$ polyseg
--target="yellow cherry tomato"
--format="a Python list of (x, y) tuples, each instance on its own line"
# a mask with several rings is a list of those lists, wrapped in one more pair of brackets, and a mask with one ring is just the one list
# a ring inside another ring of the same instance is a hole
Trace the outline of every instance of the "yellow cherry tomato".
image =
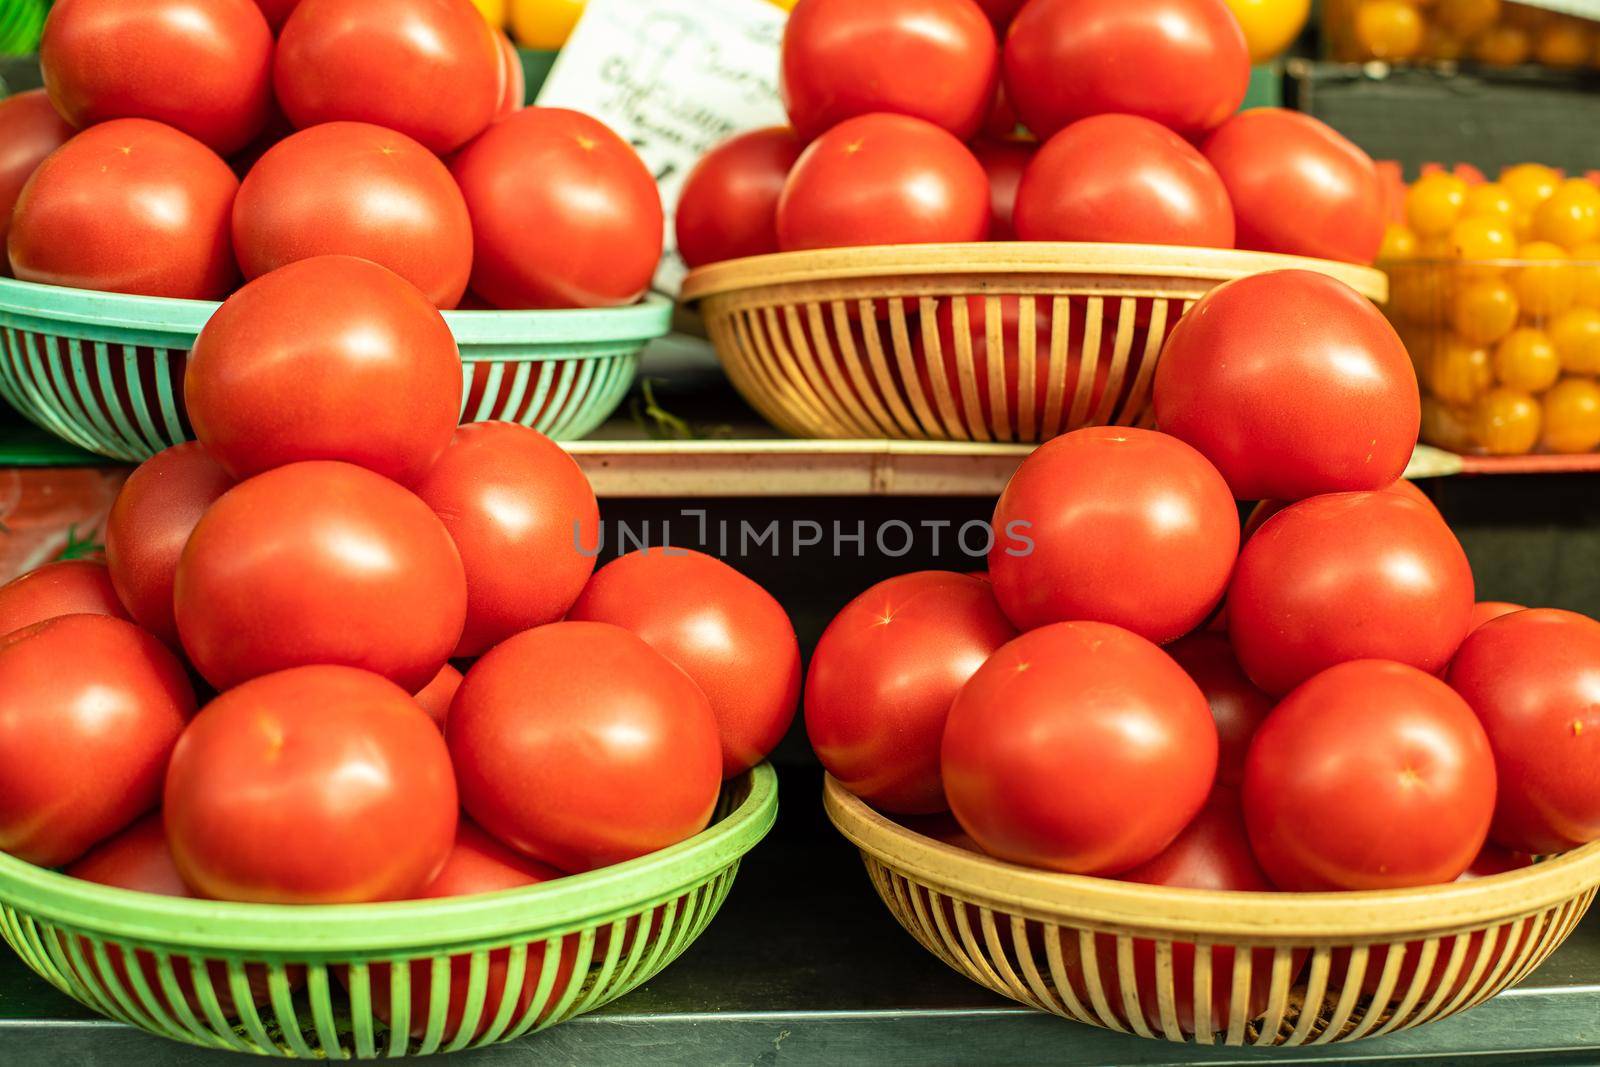
[(1403, 224), (1389, 223), (1386, 227), (1382, 243), (1377, 257), (1378, 261), (1390, 261), (1410, 259), (1416, 255), (1418, 250), (1418, 242), (1414, 233)]
[(1452, 31), (1436, 23), (1430, 23), (1426, 29), (1419, 53), (1423, 58), (1443, 62), (1453, 62), (1462, 58), (1466, 51), (1466, 41)]
[(785, 11), (791, 11), (797, 2), (797, 0), (769, 0), (767, 1)]
[(507, 0), (472, 0), (473, 3), (491, 25), (497, 28), (505, 26), (507, 19)]
[(1310, 0), (1225, 0), (1243, 29), (1252, 64), (1259, 64), (1278, 56), (1298, 37), (1306, 22), (1310, 12)]
[(1594, 38), (1589, 28), (1580, 21), (1562, 19), (1547, 25), (1536, 31), (1534, 47), (1534, 58), (1540, 63), (1554, 68), (1569, 69), (1580, 67), (1590, 59), (1594, 48)]
[(1542, 430), (1540, 442), (1545, 449), (1551, 452), (1571, 454), (1590, 452), (1600, 445), (1600, 385), (1588, 378), (1568, 378), (1555, 385), (1542, 398)]
[(1553, 193), (1562, 180), (1561, 175), (1553, 168), (1538, 163), (1525, 163), (1506, 168), (1502, 171), (1498, 182), (1519, 208), (1530, 213)]
[(1498, 455), (1515, 455), (1530, 452), (1539, 439), (1542, 413), (1538, 401), (1526, 392), (1498, 386), (1486, 392), (1474, 403), (1472, 411), (1472, 435), (1487, 452)]
[(1582, 246), (1572, 251), (1573, 266), (1572, 271), (1575, 285), (1574, 294), (1574, 302), (1582, 306), (1600, 308), (1600, 241)]
[(1566, 179), (1536, 210), (1533, 219), (1533, 235), (1536, 239), (1553, 243), (1570, 250), (1591, 242), (1600, 234), (1600, 190), (1585, 178)]
[(1480, 62), (1492, 66), (1514, 66), (1525, 62), (1532, 52), (1532, 39), (1527, 29), (1513, 25), (1501, 24), (1492, 27), (1475, 37), (1471, 44), (1471, 55)]
[(1491, 344), (1509, 333), (1516, 324), (1519, 312), (1518, 299), (1510, 286), (1497, 279), (1470, 280), (1458, 287), (1451, 303), (1450, 320), (1455, 331), (1468, 342), (1479, 345)]
[(1463, 38), (1470, 38), (1493, 26), (1501, 16), (1501, 0), (1437, 0), (1433, 7), (1432, 16), (1442, 26)]
[(1519, 246), (1517, 259), (1528, 263), (1509, 271), (1509, 282), (1523, 310), (1530, 315), (1538, 317), (1553, 315), (1571, 306), (1575, 297), (1576, 279), (1565, 250), (1550, 242), (1532, 241)]
[(1438, 340), (1430, 354), (1424, 361), (1424, 385), (1431, 395), (1448, 404), (1464, 405), (1473, 401), (1493, 384), (1494, 378), (1489, 351), (1480, 345), (1476, 345), (1453, 335), (1448, 335)]
[(1401, 261), (1389, 265), (1390, 287), (1389, 312), (1398, 319), (1426, 325), (1432, 328), (1446, 314), (1448, 271), (1430, 263)]
[(1483, 182), (1468, 189), (1462, 212), (1467, 218), (1488, 218), (1501, 220), (1509, 225), (1514, 221), (1518, 207), (1506, 187), (1497, 182)]
[(1509, 224), (1500, 219), (1479, 217), (1462, 218), (1452, 227), (1449, 237), (1452, 254), (1455, 258), (1472, 261), (1504, 259), (1514, 255), (1516, 247), (1514, 232)]
[(1476, 444), (1471, 432), (1471, 410), (1444, 403), (1430, 396), (1424, 396), (1421, 401), (1421, 418), (1420, 437), (1426, 443), (1455, 452), (1465, 452), (1474, 448)]
[(1529, 327), (1514, 329), (1495, 346), (1492, 361), (1494, 376), (1500, 384), (1534, 393), (1539, 393), (1552, 386), (1559, 378), (1562, 367), (1561, 361), (1553, 344), (1543, 331)]
[(1574, 307), (1554, 317), (1548, 328), (1549, 337), (1559, 357), (1562, 369), (1568, 373), (1586, 375), (1600, 374), (1600, 310), (1586, 307)]
[(524, 47), (539, 50), (557, 50), (566, 42), (584, 8), (585, 0), (511, 0), (509, 19), (513, 37)]
[(1422, 18), (1415, 7), (1404, 0), (1362, 0), (1355, 13), (1354, 28), (1355, 38), (1368, 57), (1376, 59), (1404, 59), (1417, 53), (1422, 43), (1424, 30)]
[(1463, 213), (1469, 187), (1461, 178), (1451, 174), (1436, 171), (1417, 180), (1407, 191), (1405, 199), (1405, 212), (1408, 225), (1420, 239), (1447, 235)]

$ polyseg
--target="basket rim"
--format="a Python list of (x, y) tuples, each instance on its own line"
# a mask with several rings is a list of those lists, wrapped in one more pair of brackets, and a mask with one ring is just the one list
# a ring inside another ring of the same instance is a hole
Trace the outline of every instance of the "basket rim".
[(727, 815), (686, 841), (623, 863), (533, 886), (460, 897), (361, 904), (299, 906), (203, 900), (163, 896), (91, 883), (0, 853), (0, 902), (15, 910), (84, 933), (186, 949), (238, 955), (258, 952), (267, 957), (366, 955), (387, 951), (410, 953), (511, 934), (534, 941), (559, 936), (604, 916), (637, 910), (727, 868), (760, 842), (776, 822), (778, 797), (776, 771), (765, 762), (724, 784), (724, 790), (745, 788), (745, 795)]
[(680, 298), (687, 303), (750, 288), (904, 275), (1083, 274), (1204, 279), (1219, 282), (1273, 270), (1300, 269), (1335, 277), (1369, 299), (1382, 300), (1388, 293), (1387, 275), (1377, 268), (1308, 257), (1238, 250), (1164, 245), (1018, 241), (905, 245), (859, 246), (767, 254), (706, 265), (690, 272), (683, 284)]
[(979, 854), (923, 836), (891, 820), (849, 792), (830, 773), (824, 780), (824, 808), (837, 830), (865, 855), (961, 898), (1069, 926), (1090, 923), (1162, 934), (1181, 933), (1219, 942), (1234, 938), (1300, 941), (1339, 939), (1410, 939), (1496, 923), (1552, 907), (1600, 884), (1600, 841), (1526, 868), (1463, 882), (1394, 890), (1301, 893), (1233, 892), (1156, 886), (1034, 869)]
[[(649, 292), (637, 303), (623, 307), (526, 310), (449, 310), (441, 312), (459, 345), (541, 342), (554, 343), (648, 341), (669, 331), (674, 302), (659, 293)], [(196, 335), (219, 306), (219, 302), (145, 296), (82, 289), (0, 278), (0, 312), (29, 317), (40, 321), (90, 326), (134, 329), (189, 336)]]

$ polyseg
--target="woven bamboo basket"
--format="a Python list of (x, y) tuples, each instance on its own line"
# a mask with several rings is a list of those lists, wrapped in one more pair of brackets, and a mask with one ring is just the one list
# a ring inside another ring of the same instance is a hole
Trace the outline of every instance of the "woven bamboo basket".
[(1591, 902), (1600, 879), (1600, 842), (1511, 873), (1441, 886), (1378, 892), (1274, 894), (1174, 889), (1047, 872), (1013, 865), (915, 833), (875, 812), (828, 777), (824, 805), (836, 828), (860, 850), (873, 886), (900, 924), (944, 963), (988, 989), (1030, 1007), (1094, 1026), (1175, 1042), (1269, 1046), (1345, 1042), (1415, 1027), (1473, 1007), (1527, 977), (1571, 933)]
[(1163, 246), (1013, 242), (844, 248), (738, 259), (697, 269), (684, 281), (683, 300), (696, 303), (732, 384), (764, 417), (789, 434), (804, 437), (1036, 442), (1085, 425), (1136, 424), (1147, 416), (1151, 380), (1163, 341), (1183, 312), (1212, 287), (1238, 277), (1280, 269), (1308, 269), (1340, 279), (1376, 302), (1387, 298), (1383, 272), (1348, 264), (1274, 254)]

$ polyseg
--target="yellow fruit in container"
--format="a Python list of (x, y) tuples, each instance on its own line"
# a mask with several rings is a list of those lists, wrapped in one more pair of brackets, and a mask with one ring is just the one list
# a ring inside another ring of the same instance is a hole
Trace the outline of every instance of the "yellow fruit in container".
[(1497, 218), (1509, 224), (1513, 223), (1517, 215), (1517, 203), (1507, 188), (1498, 182), (1484, 182), (1469, 188), (1462, 212), (1469, 218)]
[(507, 18), (507, 0), (471, 0), (474, 5), (491, 25), (497, 28), (504, 26)]
[(1442, 26), (1465, 38), (1473, 37), (1494, 25), (1501, 16), (1501, 0), (1439, 0), (1433, 7), (1432, 17)]
[(1561, 312), (1572, 305), (1577, 287), (1575, 274), (1564, 249), (1550, 242), (1531, 241), (1518, 248), (1517, 259), (1532, 261), (1509, 272), (1509, 281), (1523, 310), (1532, 316), (1547, 316)]
[(1591, 243), (1575, 249), (1572, 254), (1573, 265), (1572, 270), (1574, 282), (1574, 302), (1580, 306), (1600, 308), (1600, 243)]
[(1600, 374), (1600, 310), (1586, 307), (1574, 307), (1554, 317), (1548, 328), (1550, 340), (1558, 355), (1563, 370), (1571, 374), (1589, 375)]
[(1418, 252), (1418, 241), (1415, 235), (1408, 227), (1398, 223), (1389, 223), (1386, 227), (1377, 258), (1379, 262), (1402, 260), (1413, 258)]
[(1539, 393), (1552, 386), (1559, 378), (1562, 367), (1561, 361), (1553, 344), (1543, 331), (1528, 326), (1513, 330), (1496, 345), (1492, 359), (1494, 376), (1500, 384), (1534, 393)]
[(1515, 66), (1527, 61), (1532, 51), (1532, 40), (1528, 30), (1518, 26), (1502, 24), (1490, 28), (1473, 39), (1470, 45), (1470, 53), (1473, 58), (1486, 65), (1504, 67)]
[(1534, 47), (1534, 58), (1540, 63), (1553, 68), (1572, 69), (1582, 66), (1590, 59), (1594, 46), (1594, 38), (1588, 27), (1578, 20), (1560, 19), (1538, 30)]
[(1472, 436), (1470, 427), (1471, 409), (1446, 404), (1430, 396), (1424, 396), (1421, 401), (1421, 420), (1420, 437), (1425, 443), (1457, 452), (1465, 452), (1474, 448), (1476, 443)]
[(1402, 262), (1391, 264), (1388, 271), (1390, 278), (1390, 293), (1387, 311), (1398, 320), (1426, 324), (1431, 329), (1445, 313), (1447, 292), (1445, 287), (1447, 272), (1428, 262)]
[(1518, 208), (1531, 213), (1539, 204), (1552, 195), (1563, 178), (1554, 168), (1538, 163), (1524, 163), (1505, 168), (1501, 173), (1498, 183), (1506, 191)]
[(1414, 6), (1404, 0), (1362, 0), (1355, 13), (1354, 26), (1355, 38), (1367, 56), (1376, 59), (1404, 59), (1416, 54), (1422, 44), (1424, 29), (1422, 18)]
[(1507, 258), (1515, 254), (1516, 244), (1514, 233), (1510, 225), (1503, 220), (1490, 217), (1468, 217), (1460, 220), (1451, 228), (1449, 239), (1454, 257), (1464, 260), (1495, 260)]
[(1495, 279), (1469, 280), (1457, 288), (1450, 307), (1450, 321), (1453, 328), (1465, 340), (1476, 345), (1486, 345), (1497, 341), (1511, 331), (1516, 324), (1519, 312), (1518, 299), (1512, 288), (1503, 281)]
[(1600, 189), (1584, 178), (1575, 178), (1564, 181), (1536, 210), (1533, 219), (1533, 234), (1536, 239), (1549, 242), (1570, 250), (1594, 241), (1600, 233)]
[[(1252, 64), (1259, 64), (1272, 59), (1284, 52), (1295, 40), (1304, 26), (1310, 13), (1311, 0), (1225, 0), (1242, 28)], [(784, 7), (793, 7), (793, 0), (778, 0)]]
[(555, 50), (562, 47), (571, 33), (584, 8), (585, 0), (511, 0), (509, 19), (512, 35), (521, 46), (538, 50)]
[(1447, 335), (1438, 339), (1431, 353), (1423, 362), (1423, 384), (1430, 393), (1444, 403), (1458, 405), (1468, 404), (1493, 385), (1494, 377), (1489, 350), (1452, 335)]
[(1486, 392), (1473, 404), (1471, 430), (1473, 438), (1488, 452), (1495, 455), (1517, 455), (1530, 452), (1539, 440), (1542, 413), (1539, 402), (1526, 392), (1498, 386)]
[(1419, 178), (1407, 191), (1405, 199), (1405, 211), (1408, 225), (1419, 238), (1440, 237), (1447, 235), (1462, 215), (1468, 191), (1467, 183), (1457, 176), (1441, 172), (1435, 172)]
[(1592, 452), (1600, 443), (1600, 385), (1590, 378), (1567, 378), (1550, 389), (1542, 398), (1542, 430), (1540, 440), (1542, 447), (1551, 452), (1570, 454)]
[(1466, 51), (1466, 41), (1452, 31), (1436, 23), (1429, 23), (1425, 30), (1422, 44), (1419, 50), (1419, 55), (1426, 59), (1442, 62), (1453, 62), (1462, 58)]

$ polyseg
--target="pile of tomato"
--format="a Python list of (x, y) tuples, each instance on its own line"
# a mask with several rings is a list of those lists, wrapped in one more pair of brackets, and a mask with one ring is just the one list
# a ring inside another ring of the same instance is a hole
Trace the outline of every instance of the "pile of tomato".
[(653, 177), (630, 146), (596, 119), (563, 109), (523, 108), (524, 72), (508, 38), (466, 0), (161, 0), (133, 5), (114, 0), (59, 0), (48, 19), (39, 52), (46, 89), (0, 101), (0, 219), (7, 223), (8, 264), (15, 276), (26, 281), (150, 296), (216, 300), (276, 268), (319, 254), (355, 255), (387, 267), (421, 289), (439, 307), (548, 308), (629, 304), (645, 292), (660, 257), (664, 217)]
[(710, 152), (687, 179), (677, 213), (678, 246), (689, 266), (762, 253), (843, 246), (995, 240), (1106, 242), (1241, 248), (1364, 263), (1373, 261), (1383, 235), (1381, 184), (1374, 163), (1361, 150), (1311, 116), (1271, 107), (1236, 114), (1247, 90), (1250, 57), (1240, 22), (1224, 0), (983, 0), (798, 0), (784, 34), (780, 83), (791, 126), (739, 134)]
[[(1600, 838), (1600, 622), (1570, 612), (1475, 602), (1473, 576), (1462, 548), (1428, 497), (1400, 478), (1418, 435), (1418, 392), (1404, 346), (1378, 310), (1339, 282), (1318, 274), (1288, 270), (1235, 280), (1202, 297), (1171, 334), (1153, 381), (1157, 430), (1098, 426), (1048, 441), (1023, 462), (997, 502), (986, 574), (926, 572), (891, 578), (854, 599), (827, 627), (808, 671), (804, 720), (815, 751), (842, 785), (886, 813), (939, 817), (911, 823), (960, 846), (1037, 868), (1167, 886), (1266, 891), (1376, 890), (1429, 885), (1510, 868)], [(1241, 530), (1237, 501), (1259, 501)]]

